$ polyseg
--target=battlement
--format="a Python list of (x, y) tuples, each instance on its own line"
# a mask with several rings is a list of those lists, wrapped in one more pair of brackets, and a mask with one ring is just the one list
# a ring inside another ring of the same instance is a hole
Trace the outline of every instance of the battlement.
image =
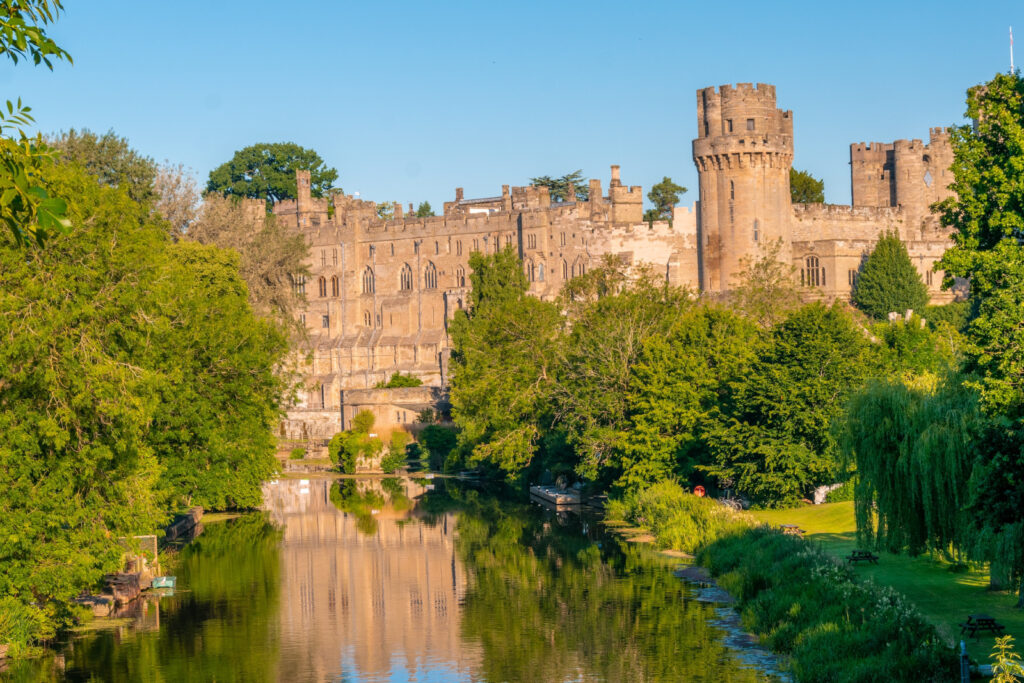
[(734, 86), (726, 85), (704, 88), (697, 91), (698, 124), (698, 138), (740, 135), (782, 134), (792, 136), (792, 112), (776, 109), (776, 91), (774, 86), (760, 83), (755, 86), (749, 83), (740, 83)]
[(832, 204), (792, 204), (794, 218), (802, 220), (854, 218), (866, 220), (892, 220), (898, 218), (900, 211), (899, 207), (856, 206)]

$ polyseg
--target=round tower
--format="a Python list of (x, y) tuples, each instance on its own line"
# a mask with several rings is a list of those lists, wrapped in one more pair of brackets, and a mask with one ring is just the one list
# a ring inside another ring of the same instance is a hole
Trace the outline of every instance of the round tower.
[(792, 112), (776, 109), (775, 87), (771, 85), (741, 83), (697, 90), (698, 136), (693, 142), (693, 155), (699, 176), (698, 251), (701, 287), (703, 291), (720, 292), (729, 290), (742, 267), (741, 259), (755, 255), (761, 247), (772, 241), (782, 240), (781, 260), (791, 262), (791, 242), (790, 225), (792, 213), (789, 176), (793, 155)]

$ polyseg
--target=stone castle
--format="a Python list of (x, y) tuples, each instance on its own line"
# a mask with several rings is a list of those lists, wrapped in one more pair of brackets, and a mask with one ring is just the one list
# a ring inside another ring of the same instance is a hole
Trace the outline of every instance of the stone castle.
[[(553, 299), (568, 280), (599, 264), (605, 255), (616, 255), (629, 265), (648, 264), (670, 284), (717, 295), (730, 289), (744, 260), (772, 241), (781, 240), (783, 258), (791, 262), (809, 299), (849, 299), (861, 265), (882, 231), (897, 230), (936, 302), (950, 301), (953, 293), (941, 290), (943, 272), (931, 270), (951, 242), (929, 207), (950, 194), (952, 153), (946, 129), (932, 128), (928, 144), (915, 140), (850, 145), (852, 206), (791, 203), (790, 185), (794, 135), (792, 112), (777, 109), (774, 85), (742, 83), (697, 91), (697, 133), (692, 152), (699, 176), (699, 198), (692, 207), (675, 207), (672, 221), (643, 222), (643, 188), (621, 183), (619, 166), (613, 166), (606, 194), (597, 178), (589, 181), (589, 199), (553, 202), (546, 187), (503, 187), (500, 196), (467, 199), (460, 187), (439, 217), (404, 216), (401, 205), (395, 205), (393, 220), (380, 220), (375, 203), (340, 194), (333, 196), (333, 216), (327, 198), (311, 198), (309, 172), (297, 171), (298, 199), (275, 203), (272, 212), (304, 233), (310, 246), (309, 276), (295, 281), (308, 300), (302, 317), (314, 348), (303, 394), (281, 426), (281, 437), (321, 442), (345, 427), (359, 409), (375, 411), (378, 431), (410, 427), (420, 410), (437, 405), (447, 380), (448, 322), (467, 303), (470, 253), (492, 253), (510, 245), (518, 251), (533, 295)], [(389, 390), (372, 388), (399, 372), (423, 379), (424, 387)]]

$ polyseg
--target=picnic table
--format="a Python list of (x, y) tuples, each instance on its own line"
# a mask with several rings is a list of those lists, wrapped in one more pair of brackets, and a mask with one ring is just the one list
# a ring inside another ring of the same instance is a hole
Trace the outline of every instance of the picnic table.
[(961, 624), (961, 636), (965, 633), (976, 638), (976, 640), (980, 638), (977, 634), (981, 631), (987, 631), (997, 635), (1005, 629), (1004, 625), (998, 623), (993, 617), (983, 614), (976, 614), (967, 616), (967, 621)]
[(802, 536), (805, 532), (805, 531), (799, 528), (798, 525), (792, 524), (780, 524), (779, 527), (783, 534), (786, 535)]
[(862, 561), (866, 561), (874, 564), (878, 563), (879, 556), (875, 555), (870, 551), (853, 549), (850, 554), (845, 558), (848, 563), (854, 564)]

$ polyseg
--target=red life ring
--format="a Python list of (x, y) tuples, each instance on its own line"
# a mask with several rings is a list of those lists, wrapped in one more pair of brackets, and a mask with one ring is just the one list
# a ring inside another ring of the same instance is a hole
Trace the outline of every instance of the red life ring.
[(706, 493), (705, 488), (699, 485), (694, 488), (694, 494), (699, 497), (704, 497)]

